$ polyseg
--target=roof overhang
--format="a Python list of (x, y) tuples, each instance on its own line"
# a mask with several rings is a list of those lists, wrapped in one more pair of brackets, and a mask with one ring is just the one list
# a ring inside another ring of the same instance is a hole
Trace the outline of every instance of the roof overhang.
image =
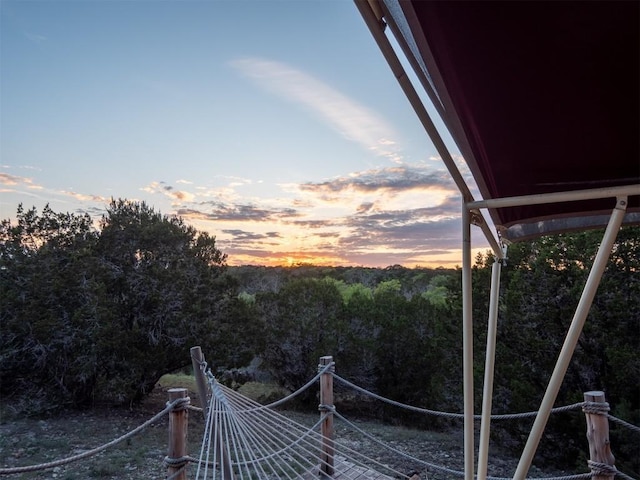
[(360, 9), (368, 6), (380, 22), (389, 26), (469, 166), (484, 201), (529, 196), (532, 202), (494, 204), (478, 202), (477, 206), (485, 206), (503, 239), (515, 241), (558, 232), (604, 227), (619, 195), (628, 199), (624, 224), (640, 224), (640, 1), (539, 2), (420, 0), (370, 0), (366, 3), (358, 0)]

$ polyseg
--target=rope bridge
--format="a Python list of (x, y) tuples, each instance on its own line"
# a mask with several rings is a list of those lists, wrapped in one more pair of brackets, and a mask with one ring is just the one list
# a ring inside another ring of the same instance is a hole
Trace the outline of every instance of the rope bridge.
[[(332, 478), (336, 480), (349, 479), (387, 479), (396, 478), (413, 480), (439, 474), (447, 478), (464, 477), (465, 473), (422, 460), (377, 439), (351, 422), (337, 411), (333, 405), (323, 402), (323, 379), (329, 377), (363, 394), (398, 407), (428, 415), (457, 419), (462, 419), (463, 415), (419, 408), (379, 396), (348, 381), (335, 374), (333, 362), (321, 362), (329, 357), (322, 357), (317, 375), (305, 385), (287, 397), (269, 405), (261, 405), (218, 383), (203, 361), (195, 363), (207, 377), (211, 395), (206, 421), (206, 427), (196, 473), (196, 480), (221, 479), (293, 479)], [(315, 384), (319, 379), (321, 386), (320, 419), (312, 426), (304, 426), (289, 419), (273, 410)], [(327, 431), (322, 428), (329, 418), (332, 422), (334, 418), (363, 437), (385, 449), (397, 458), (407, 460), (412, 465), (411, 470), (401, 470), (387, 462), (366, 455), (350, 446), (350, 441), (333, 440), (333, 425)], [(551, 412), (557, 413), (580, 409), (588, 413), (607, 416), (621, 425), (639, 432), (640, 428), (609, 415), (607, 403), (582, 402), (555, 408)], [(550, 478), (546, 480), (579, 480), (605, 474), (631, 480), (633, 478), (608, 465), (589, 462), (590, 473)], [(493, 415), (491, 419), (500, 420), (536, 417), (537, 411), (517, 414)], [(501, 477), (488, 476), (488, 480), (507, 480)]]
[[(178, 480), (186, 477), (187, 468), (194, 463), (196, 480), (219, 479), (223, 480), (250, 479), (254, 480), (331, 478), (335, 480), (351, 480), (424, 479), (429, 477), (455, 478), (464, 477), (464, 472), (427, 462), (381, 440), (360, 428), (335, 409), (332, 398), (322, 398), (323, 382), (336, 380), (349, 388), (395, 406), (427, 415), (458, 419), (463, 418), (461, 414), (440, 412), (403, 404), (380, 396), (348, 381), (335, 374), (333, 361), (319, 366), (319, 373), (300, 389), (284, 398), (268, 405), (262, 405), (217, 382), (202, 358), (195, 370), (205, 376), (211, 395), (205, 411), (205, 429), (198, 458), (187, 455), (172, 457), (170, 451), (164, 462), (171, 472), (166, 480)], [(50, 469), (86, 459), (128, 440), (166, 415), (172, 415), (189, 410), (204, 411), (190, 405), (188, 397), (171, 400), (163, 410), (133, 430), (103, 445), (77, 455), (41, 464), (0, 469), (0, 476), (27, 473)], [(319, 381), (321, 386), (320, 418), (312, 425), (302, 425), (279, 413), (275, 409), (297, 396)], [(639, 434), (640, 428), (610, 414), (607, 403), (586, 401), (553, 409), (554, 413), (581, 409), (587, 414), (599, 415)], [(386, 455), (367, 456), (358, 449), (359, 444), (347, 438), (333, 439), (333, 419), (384, 451)], [(580, 480), (605, 475), (634, 480), (611, 465), (589, 462), (590, 473), (558, 477), (548, 477), (543, 480)], [(500, 420), (534, 417), (536, 412), (518, 414), (494, 415), (491, 419)], [(508, 480), (500, 477), (486, 477), (490, 480)], [(393, 462), (388, 457), (404, 461)]]
[(334, 478), (368, 479), (410, 478), (406, 472), (400, 472), (345, 445), (335, 444), (331, 447), (334, 463), (327, 459), (327, 441), (320, 432), (320, 425), (336, 411), (327, 406), (321, 406), (322, 413), (317, 423), (310, 427), (299, 424), (276, 412), (257, 403), (218, 383), (211, 377), (212, 398), (206, 423), (205, 432), (195, 479), (227, 479), (232, 472), (237, 479), (305, 479), (318, 478), (321, 472), (331, 471)]

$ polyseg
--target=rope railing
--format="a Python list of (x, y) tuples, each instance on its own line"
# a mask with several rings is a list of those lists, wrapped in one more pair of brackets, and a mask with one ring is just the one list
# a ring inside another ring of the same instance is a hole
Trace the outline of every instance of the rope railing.
[[(272, 403), (262, 405), (217, 382), (209, 370), (207, 374), (212, 393), (205, 432), (209, 432), (208, 443), (213, 441), (213, 428), (223, 428), (227, 433), (227, 454), (232, 448), (239, 453), (232, 463), (235, 469), (258, 472), (261, 478), (302, 478), (298, 472), (317, 473), (322, 466), (321, 455), (324, 437), (319, 431), (319, 425), (331, 414), (349, 428), (388, 451), (434, 473), (457, 476), (465, 476), (463, 472), (419, 459), (380, 440), (348, 420), (331, 405), (319, 405), (320, 418), (313, 426), (303, 426), (272, 410), (290, 401), (313, 386), (323, 375), (328, 374), (344, 385), (372, 398), (400, 408), (428, 415), (458, 419), (465, 418), (462, 414), (436, 411), (406, 404), (384, 397), (359, 386), (337, 375), (333, 363), (320, 365), (317, 373), (311, 380), (294, 392)], [(5, 468), (0, 468), (0, 476), (42, 471), (65, 465), (88, 458), (128, 440), (167, 414), (184, 409), (202, 412), (202, 408), (191, 406), (188, 397), (168, 402), (164, 409), (134, 429), (105, 444), (79, 454), (49, 462), (33, 465)], [(359, 472), (372, 472), (371, 468), (382, 469), (395, 478), (410, 478), (407, 474), (396, 470), (375, 458), (371, 458), (346, 444), (338, 442), (336, 446), (336, 456), (344, 467)], [(205, 440), (199, 459), (188, 455), (177, 458), (164, 457), (165, 465), (174, 467), (166, 480), (182, 479), (190, 464), (197, 464), (196, 480), (201, 474), (221, 469), (220, 457), (210, 461), (212, 446), (205, 447)], [(589, 402), (585, 401), (551, 409), (552, 414), (579, 409), (606, 417), (620, 426), (639, 433), (640, 427), (609, 414), (609, 405), (605, 402)], [(581, 480), (606, 474), (628, 480), (637, 480), (609, 465), (589, 460), (590, 473), (556, 477), (543, 477), (536, 480)], [(491, 419), (502, 420), (534, 417), (538, 412), (491, 415)], [(276, 464), (284, 462), (289, 468), (266, 466), (269, 462)], [(507, 480), (506, 478), (488, 476), (487, 480)], [(371, 478), (363, 474), (347, 478)], [(375, 478), (392, 478), (384, 475)], [(246, 478), (254, 478), (248, 472)], [(473, 417), (479, 420), (480, 414)]]
[[(419, 413), (440, 417), (456, 419), (463, 419), (465, 415), (458, 413), (444, 412), (411, 405), (396, 401), (382, 396), (355, 384), (345, 379), (331, 370), (335, 366), (335, 362), (318, 369), (318, 373), (304, 385), (292, 393), (278, 400), (266, 405), (259, 404), (253, 409), (258, 410), (275, 408), (284, 404), (295, 398), (315, 384), (322, 374), (327, 373), (331, 373), (334, 378), (346, 386), (378, 400), (394, 406)], [(535, 417), (539, 412), (535, 411), (509, 414), (492, 414), (490, 418), (493, 420), (509, 420)], [(583, 402), (585, 401), (562, 406), (551, 408), (551, 413), (561, 413), (570, 411), (583, 409), (593, 402)], [(632, 424), (607, 413), (607, 417), (618, 424), (636, 432), (640, 433), (640, 427)], [(201, 412), (202, 408), (194, 406), (189, 406), (190, 410)], [(474, 419), (481, 420), (481, 415), (474, 415)]]
[(612, 421), (636, 433), (640, 433), (640, 426), (637, 426), (616, 417), (610, 414), (607, 414), (607, 418)]
[(39, 464), (25, 466), (6, 468), (0, 468), (0, 475), (9, 475), (46, 470), (78, 461), (95, 455), (107, 449), (123, 442), (131, 438), (167, 414), (176, 409), (185, 408), (185, 399), (179, 399), (175, 401), (168, 403), (164, 409), (145, 422), (134, 429), (115, 439), (105, 444), (79, 454), (53, 461)]
[[(359, 386), (339, 376), (332, 371), (332, 376), (346, 386), (366, 395), (396, 407), (432, 416), (459, 419), (464, 419), (463, 414), (444, 412), (409, 405), (384, 397)], [(606, 416), (607, 418), (628, 429), (635, 432), (640, 432), (640, 427), (615, 417), (609, 413), (610, 408), (607, 402), (584, 401), (551, 409), (551, 413), (559, 413), (582, 409), (583, 412)], [(632, 477), (618, 470), (615, 466), (600, 462), (589, 460), (588, 465), (592, 472), (564, 477), (554, 477), (546, 480), (575, 480), (583, 478), (599, 477), (602, 475), (617, 476), (626, 480), (636, 480)], [(496, 414), (489, 416), (493, 420), (499, 420), (518, 419), (535, 417), (538, 411), (511, 414)], [(464, 476), (464, 472), (455, 472), (448, 469), (441, 470), (438, 466), (413, 458), (411, 459), (436, 471), (440, 471), (451, 474), (458, 474)], [(396, 454), (407, 457), (406, 453), (395, 450)], [(486, 477), (491, 480), (505, 480), (497, 477)], [(482, 415), (474, 415), (475, 420), (481, 419)], [(352, 428), (358, 428), (354, 424)], [(360, 433), (366, 435), (365, 431)]]
[[(464, 472), (437, 465), (433, 463), (427, 462), (388, 445), (381, 441), (351, 422), (338, 412), (335, 412), (336, 416), (343, 422), (359, 433), (373, 442), (400, 456), (408, 459), (427, 468), (428, 473), (430, 468), (432, 471), (464, 477)], [(556, 477), (544, 477), (544, 480), (579, 480), (589, 478), (593, 475), (590, 473)], [(510, 477), (500, 477), (486, 476), (487, 480), (510, 480)]]
[[(419, 413), (440, 417), (458, 419), (464, 419), (463, 414), (438, 411), (410, 405), (399, 402), (379, 395), (355, 384), (345, 379), (334, 373), (334, 378), (349, 387), (364, 394), (376, 399), (394, 406)], [(528, 418), (537, 416), (537, 411), (511, 414), (499, 414), (491, 415), (491, 419), (502, 420)], [(585, 402), (580, 402), (572, 404), (551, 409), (551, 413), (557, 413), (580, 409), (584, 406)], [(481, 420), (481, 415), (474, 415), (474, 419)]]
[[(233, 411), (233, 415), (242, 414), (255, 414), (283, 404), (310, 388), (322, 375), (328, 373), (344, 385), (380, 401), (405, 409), (429, 415), (458, 419), (465, 418), (462, 414), (443, 412), (409, 405), (384, 397), (359, 386), (335, 374), (334, 369), (335, 363), (320, 365), (318, 375), (292, 394), (268, 405), (250, 404)], [(396, 455), (404, 458), (432, 472), (464, 477), (464, 472), (459, 471), (424, 461), (395, 448), (377, 439), (350, 422), (331, 405), (320, 405), (319, 409), (323, 415), (330, 413), (359, 434)], [(232, 463), (235, 467), (251, 465), (278, 458), (282, 455), (288, 455), (291, 449), (301, 444), (322, 421), (323, 417), (307, 431), (298, 429), (297, 433), (300, 437), (288, 440), (288, 445), (251, 460), (236, 460)], [(555, 477), (544, 477), (538, 480), (579, 480), (596, 477), (604, 471), (627, 480), (635, 479), (613, 468), (606, 470), (608, 466), (604, 466), (592, 461), (588, 464), (592, 472)], [(576, 410), (592, 411), (612, 417), (608, 413), (608, 404), (587, 401), (554, 408), (550, 412), (558, 413)], [(335, 446), (350, 459), (356, 457), (362, 460), (364, 465), (388, 467), (375, 459), (366, 457), (361, 453), (339, 443)], [(218, 406), (214, 411), (219, 413), (229, 407), (227, 394), (234, 391), (219, 386), (211, 374), (211, 388), (225, 407)], [(502, 420), (534, 417), (538, 412), (524, 412), (525, 413), (491, 415), (491, 419)], [(639, 429), (632, 424), (616, 418), (614, 421), (627, 428), (634, 430)], [(273, 435), (274, 431), (264, 427), (257, 429), (261, 436)], [(249, 445), (246, 440), (232, 439), (231, 443)], [(493, 477), (489, 476), (487, 480), (507, 480), (507, 477)], [(393, 473), (397, 478), (409, 478), (400, 472)], [(314, 447), (306, 451), (307, 455), (313, 452)], [(243, 426), (247, 431), (255, 426)], [(297, 476), (280, 478), (303, 478)], [(473, 417), (480, 420), (480, 414)], [(232, 423), (239, 421), (233, 418)], [(298, 464), (301, 469), (306, 467)]]

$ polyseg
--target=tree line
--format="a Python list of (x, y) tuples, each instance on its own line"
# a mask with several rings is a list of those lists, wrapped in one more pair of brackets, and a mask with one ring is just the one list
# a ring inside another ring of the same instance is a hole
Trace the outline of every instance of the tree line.
[[(113, 200), (96, 229), (88, 216), (18, 208), (16, 225), (5, 219), (0, 225), (0, 394), (23, 412), (38, 412), (110, 402), (127, 403), (138, 401), (149, 393), (161, 375), (189, 365), (188, 347), (201, 344), (215, 372), (241, 369), (257, 358), (276, 382), (293, 391), (314, 377), (320, 355), (334, 355), (339, 374), (361, 386), (398, 401), (437, 410), (462, 411), (461, 286), (460, 269), (430, 269), (296, 266), (292, 267), (228, 266), (213, 237), (188, 226), (179, 218), (163, 215), (143, 203)], [(551, 236), (511, 246), (501, 280), (494, 414), (537, 410), (602, 234), (598, 231)], [(622, 228), (556, 404), (581, 402), (584, 390), (603, 389), (618, 415), (638, 425), (640, 418), (640, 228)], [(587, 450), (582, 417), (553, 415), (540, 454), (559, 465), (584, 465)], [(478, 255), (473, 269), (476, 408), (480, 409), (489, 288), (493, 258), (489, 253)], [(447, 421), (404, 414), (350, 395), (342, 398), (344, 408), (383, 420), (435, 428), (447, 427)], [(617, 460), (639, 470), (635, 440), (622, 430), (611, 429)], [(531, 424), (524, 420), (494, 430), (500, 444), (521, 450)], [(301, 400), (315, 405), (318, 400), (311, 395)]]

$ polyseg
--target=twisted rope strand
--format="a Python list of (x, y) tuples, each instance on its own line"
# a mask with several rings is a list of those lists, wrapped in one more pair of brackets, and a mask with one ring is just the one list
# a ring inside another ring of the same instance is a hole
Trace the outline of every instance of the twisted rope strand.
[[(253, 478), (254, 472), (260, 474), (259, 478), (271, 478), (270, 474), (280, 478), (303, 478), (298, 474), (292, 477), (293, 467), (299, 472), (311, 473), (318, 470), (318, 463), (328, 465), (321, 457), (323, 437), (317, 430), (327, 414), (333, 414), (357, 432), (386, 449), (437, 472), (464, 477), (464, 473), (421, 460), (382, 442), (349, 421), (331, 406), (320, 404), (321, 418), (313, 427), (305, 427), (277, 413), (272, 409), (289, 401), (311, 387), (324, 374), (328, 372), (345, 385), (368, 396), (397, 407), (433, 416), (459, 419), (464, 418), (463, 414), (442, 412), (408, 405), (376, 394), (342, 378), (334, 372), (335, 363), (319, 366), (317, 375), (296, 391), (273, 403), (262, 405), (218, 383), (213, 375), (207, 371), (212, 392), (200, 457), (164, 458), (164, 464), (181, 468), (169, 476), (168, 480), (175, 479), (192, 463), (198, 464), (197, 479), (203, 466), (205, 478), (210, 467), (215, 479), (216, 467), (221, 468), (223, 463), (217, 457), (221, 446), (213, 433), (217, 427), (225, 434), (225, 453), (234, 460), (232, 464), (238, 469), (239, 479)], [(0, 469), (0, 475), (8, 475), (49, 469), (91, 457), (134, 436), (171, 411), (183, 409), (202, 411), (200, 407), (190, 406), (188, 397), (168, 402), (165, 409), (131, 431), (101, 446), (73, 456), (41, 464)], [(345, 445), (336, 442), (334, 449), (337, 458), (338, 451), (347, 455), (349, 462), (343, 463), (342, 474), (355, 471), (358, 476), (348, 478), (360, 478), (365, 475), (358, 473), (357, 469), (375, 465), (390, 471), (399, 479), (407, 476)], [(609, 414), (609, 404), (605, 402), (581, 402), (553, 409), (553, 414), (582, 408), (584, 412), (605, 415), (612, 421), (635, 432), (640, 432), (639, 427)], [(536, 480), (584, 480), (596, 475), (614, 475), (627, 480), (637, 480), (612, 466), (589, 461), (590, 473), (556, 477), (548, 477)], [(491, 415), (491, 419), (518, 419), (536, 416), (538, 411), (524, 413)], [(510, 480), (506, 478), (488, 476), (488, 480)], [(480, 419), (482, 415), (474, 415), (474, 419)], [(360, 458), (366, 463), (358, 463)], [(213, 461), (206, 460), (213, 456)]]
[(187, 467), (188, 469), (188, 463), (187, 463), (180, 468), (180, 469), (168, 476), (166, 480), (175, 480)]
[(616, 476), (618, 476), (626, 480), (638, 480), (622, 472), (618, 471), (616, 471)]
[[(349, 387), (383, 402), (402, 408), (413, 411), (438, 417), (460, 419), (464, 419), (464, 414), (451, 413), (432, 410), (406, 404), (384, 397), (363, 388), (345, 379), (334, 373), (334, 378)], [(491, 419), (502, 420), (534, 417), (539, 413), (536, 411), (512, 414), (501, 414), (491, 415)], [(558, 413), (581, 408), (587, 402), (580, 402), (571, 405), (556, 407), (551, 410), (552, 413)], [(478, 420), (483, 417), (480, 415), (474, 415), (474, 419)]]
[(616, 417), (610, 414), (607, 414), (608, 419), (635, 432), (640, 434), (640, 427), (632, 424)]
[(168, 413), (176, 408), (184, 408), (184, 404), (190, 400), (187, 398), (179, 398), (168, 404), (164, 409), (153, 417), (131, 431), (103, 445), (82, 453), (62, 459), (35, 465), (7, 468), (0, 468), (0, 475), (6, 475), (44, 470), (64, 465), (95, 455), (132, 437)]

